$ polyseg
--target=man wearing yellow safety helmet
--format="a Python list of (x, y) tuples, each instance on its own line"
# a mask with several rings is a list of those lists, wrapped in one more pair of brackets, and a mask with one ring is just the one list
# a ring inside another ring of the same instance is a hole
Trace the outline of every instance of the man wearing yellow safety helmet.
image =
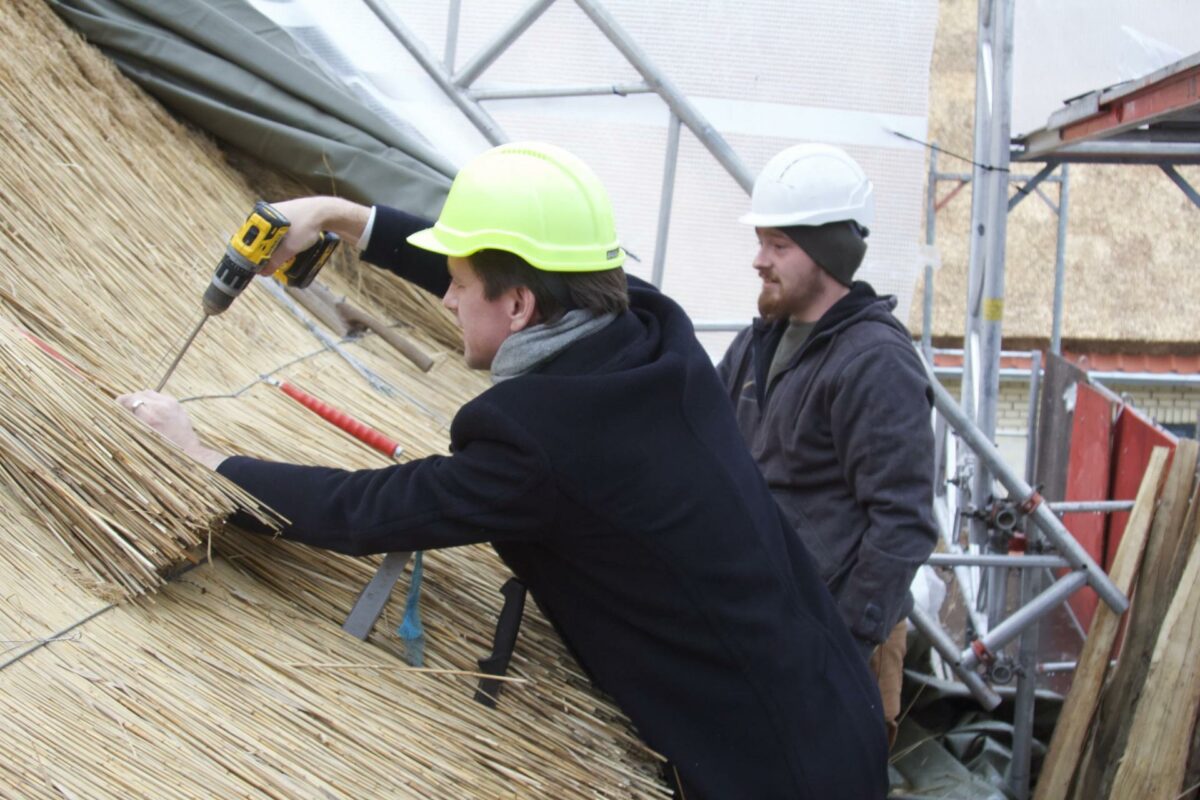
[(626, 278), (607, 193), (592, 171), (572, 154), (548, 144), (503, 145), (480, 155), (461, 169), (435, 225), (388, 207), (368, 208), (334, 198), (307, 198), (277, 205), (293, 223), (275, 263), (310, 245), (319, 230), (333, 230), (361, 248), (363, 257), (443, 296), (462, 326), (469, 365), (490, 371), (495, 384), (460, 409), (450, 429), (452, 454), (358, 472), (272, 463), (219, 453), (201, 445), (177, 403), (161, 395), (140, 393), (121, 400), (196, 458), (213, 467), (293, 521), (284, 537), (349, 554), (420, 550), (488, 541), (528, 589), (590, 677), (627, 713), (647, 743), (668, 758), (678, 797), (876, 799), (886, 792), (886, 746), (877, 692), (832, 601), (746, 450), (716, 374), (681, 308), (644, 282)]
[(867, 228), (873, 221), (873, 186), (859, 165), (845, 151), (829, 145), (808, 143), (791, 146), (770, 159), (754, 184), (750, 211), (740, 221), (754, 226), (759, 245), (752, 264), (762, 281), (758, 305), (762, 316), (737, 336), (719, 367), (745, 439), (780, 504), (813, 557), (859, 647), (879, 682), (890, 739), (894, 740), (899, 712), (910, 584), (918, 567), (927, 559), (937, 539), (932, 514), (934, 469), (930, 387), (907, 330), (892, 314), (896, 298), (877, 296), (869, 284), (853, 278), (865, 255)]

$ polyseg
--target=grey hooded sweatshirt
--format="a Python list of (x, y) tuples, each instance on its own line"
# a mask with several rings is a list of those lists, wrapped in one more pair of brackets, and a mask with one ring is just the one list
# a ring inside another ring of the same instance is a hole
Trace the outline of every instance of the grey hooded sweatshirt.
[(738, 425), (780, 506), (817, 563), (818, 571), (836, 599), (841, 614), (865, 653), (882, 641), (911, 608), (909, 587), (918, 566), (926, 560), (937, 540), (932, 510), (934, 444), (931, 426), (932, 392), (907, 330), (894, 318), (895, 297), (881, 297), (865, 282), (859, 282), (821, 318), (805, 342), (768, 385), (766, 375), (788, 320), (771, 323), (760, 319), (737, 336), (717, 368), (735, 406)]

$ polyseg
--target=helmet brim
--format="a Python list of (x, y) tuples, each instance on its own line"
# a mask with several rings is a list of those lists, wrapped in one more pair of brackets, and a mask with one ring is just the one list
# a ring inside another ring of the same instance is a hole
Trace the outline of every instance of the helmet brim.
[(486, 238), (486, 243), (454, 241), (460, 237), (442, 232), (435, 226), (411, 234), (406, 240), (415, 247), (450, 257), (465, 258), (484, 249), (498, 249), (513, 253), (538, 270), (552, 272), (596, 272), (622, 267), (627, 253), (614, 242), (602, 261), (594, 259), (593, 248), (578, 248), (574, 258), (562, 258), (570, 253), (564, 250), (557, 253), (539, 253), (536, 245), (522, 240), (518, 237), (493, 231)]
[(409, 244), (421, 249), (447, 256), (456, 257), (465, 257), (471, 255), (475, 250), (451, 247), (440, 239), (435, 228), (431, 227), (416, 232), (408, 236), (406, 240)]
[(760, 228), (783, 228), (801, 225), (816, 226), (839, 221), (854, 221), (866, 228), (873, 222), (873, 209), (842, 209), (824, 210), (817, 212), (802, 212), (771, 214), (767, 213), (749, 212), (738, 218), (739, 223)]

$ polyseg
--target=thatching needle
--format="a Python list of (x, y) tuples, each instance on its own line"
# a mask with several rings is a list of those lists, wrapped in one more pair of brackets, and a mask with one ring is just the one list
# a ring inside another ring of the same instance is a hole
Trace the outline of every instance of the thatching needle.
[(161, 380), (155, 388), (155, 392), (160, 392), (173, 372), (209, 317), (210, 315), (205, 313), (200, 320), (180, 349), (177, 355), (167, 369)]

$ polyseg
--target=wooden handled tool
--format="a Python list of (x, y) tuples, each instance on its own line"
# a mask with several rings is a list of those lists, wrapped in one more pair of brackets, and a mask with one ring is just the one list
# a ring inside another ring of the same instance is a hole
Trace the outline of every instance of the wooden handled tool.
[[(407, 358), (422, 372), (427, 372), (432, 368), (434, 361), (422, 348), (410, 339), (367, 312), (351, 304), (344, 298), (338, 298), (324, 285), (315, 283), (302, 290), (288, 290), (291, 295), (335, 333), (340, 336), (349, 331), (368, 330), (378, 335), (386, 342)], [(330, 310), (337, 316), (331, 317)]]

